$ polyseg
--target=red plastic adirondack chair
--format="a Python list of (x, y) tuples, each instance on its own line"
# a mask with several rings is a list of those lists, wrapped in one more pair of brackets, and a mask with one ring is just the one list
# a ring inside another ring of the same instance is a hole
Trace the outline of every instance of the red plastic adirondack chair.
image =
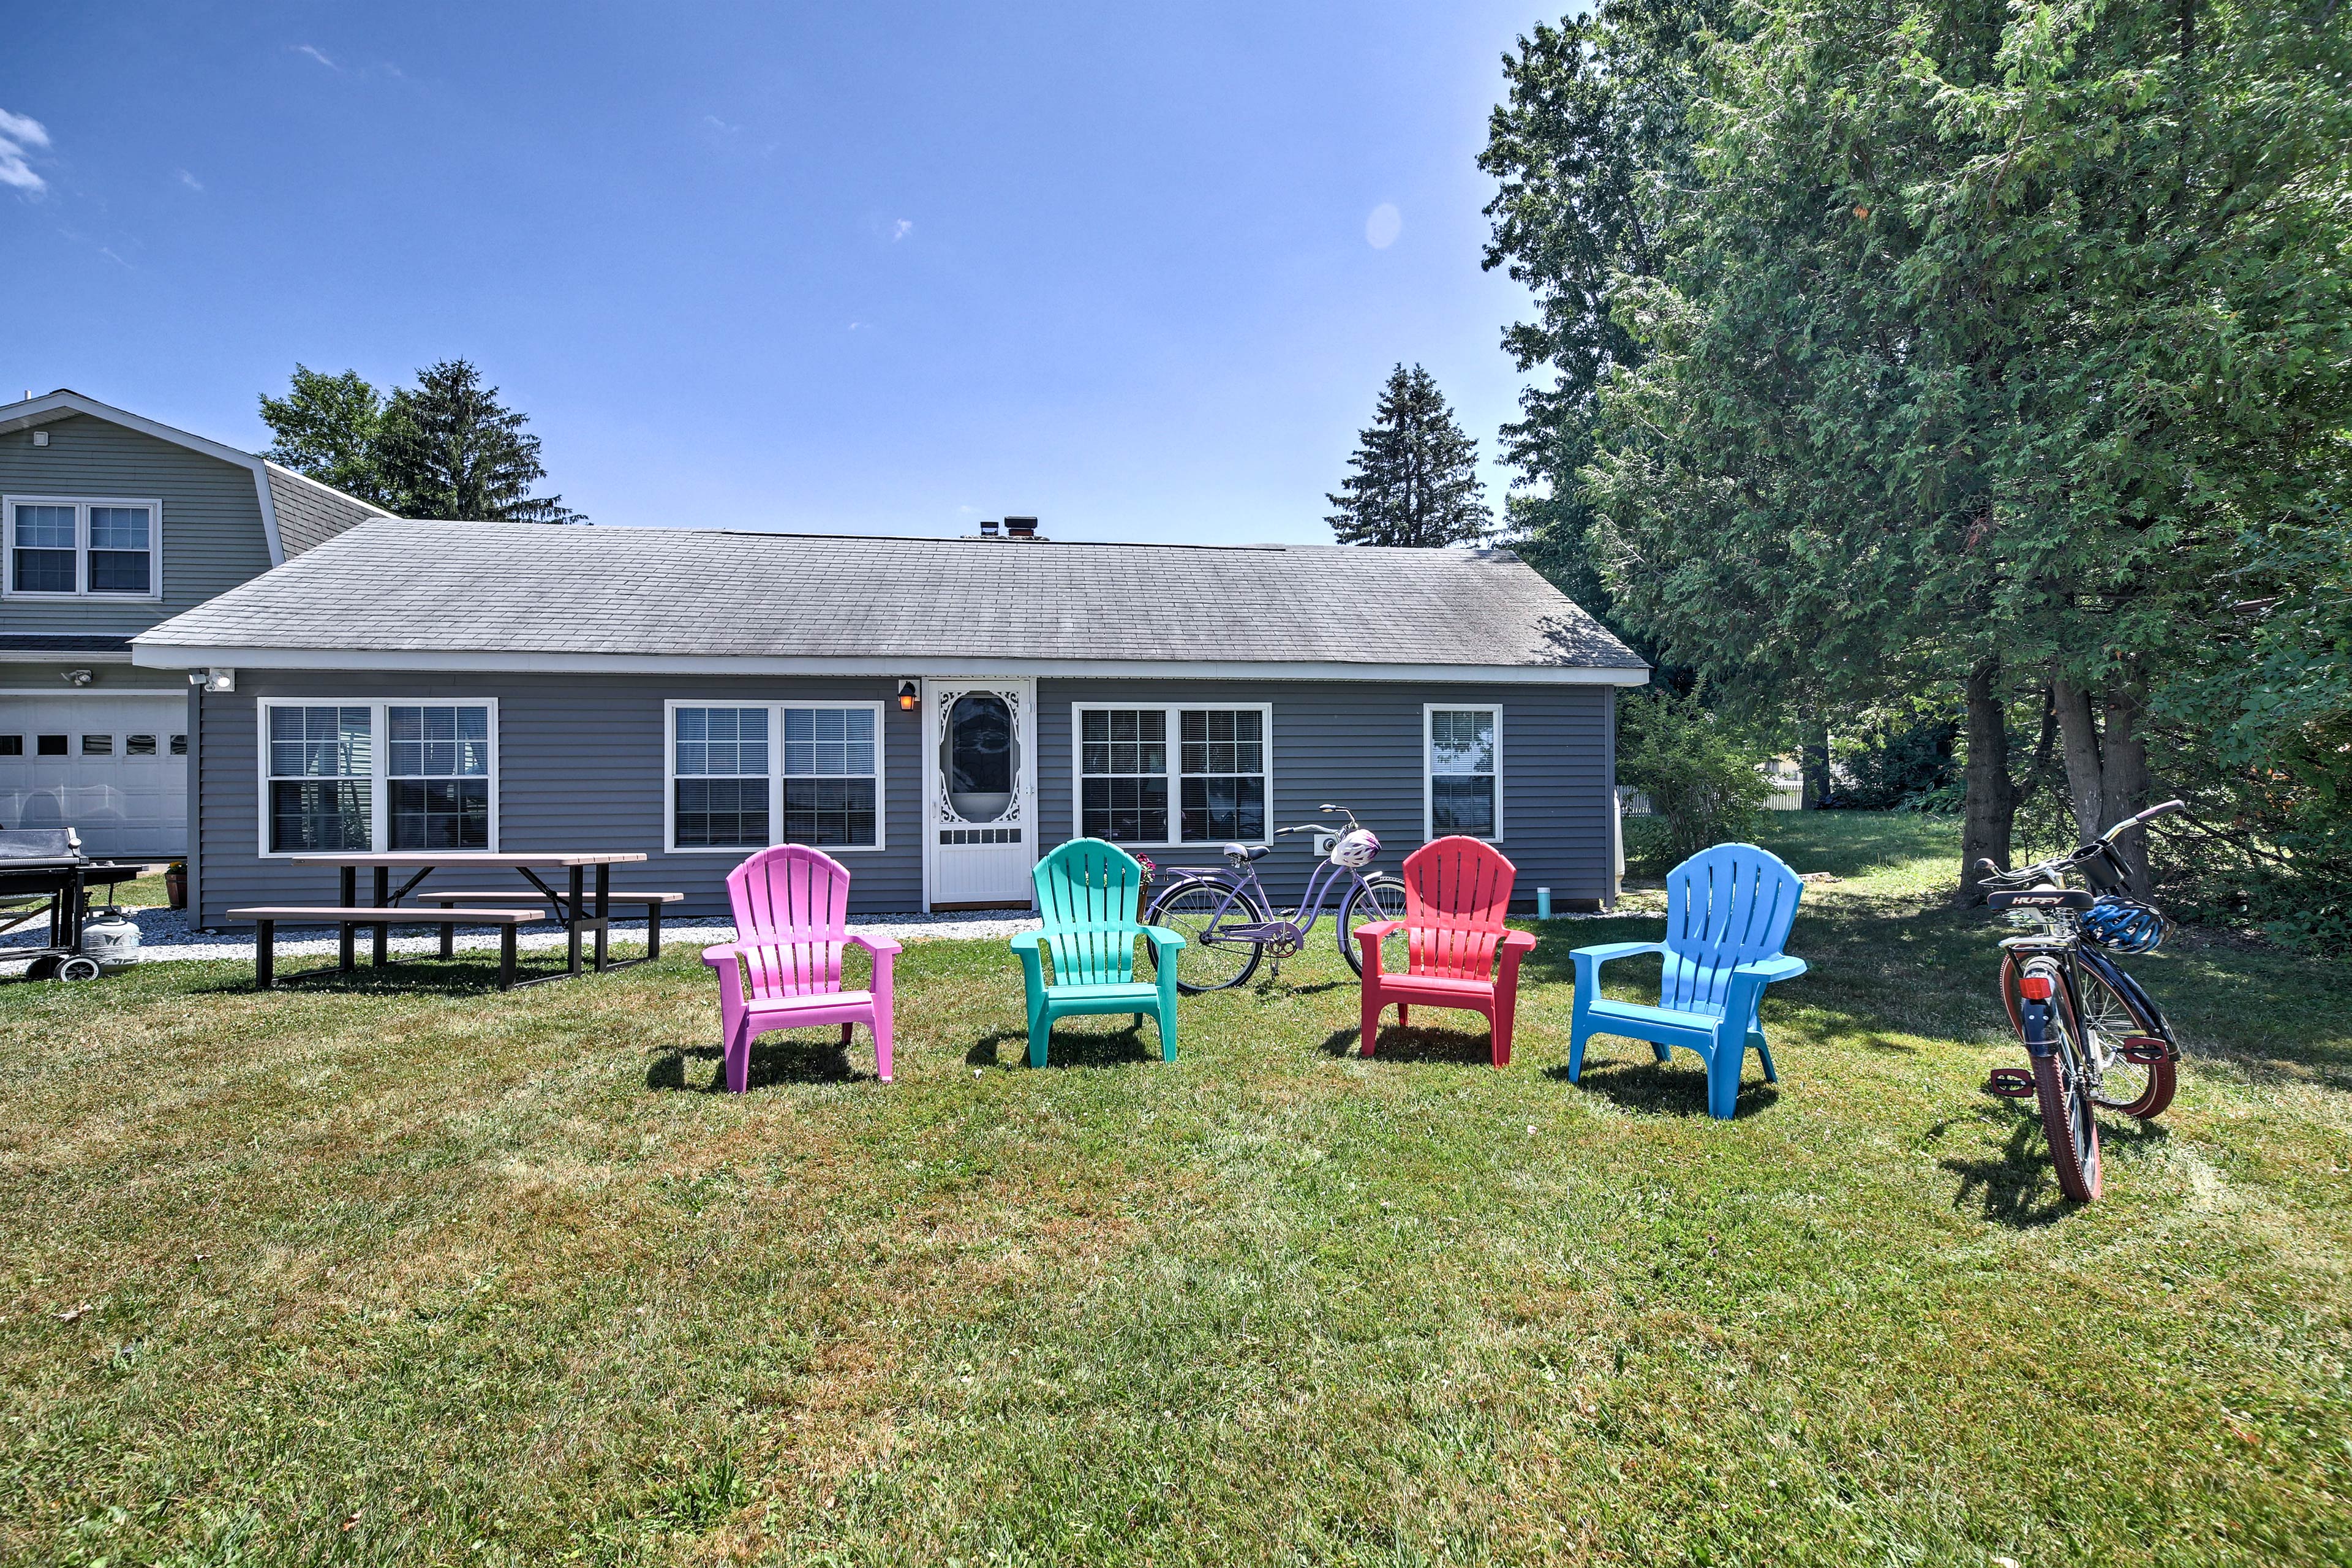
[[(851, 873), (831, 857), (806, 846), (788, 845), (759, 851), (727, 878), (738, 941), (704, 949), (703, 960), (719, 977), (728, 1089), (740, 1093), (747, 1088), (750, 1047), (753, 1038), (766, 1031), (839, 1023), (845, 1048), (857, 1022), (866, 1023), (874, 1035), (879, 1079), (892, 1079), (892, 960), (900, 950), (898, 942), (848, 931), (845, 920)], [(843, 954), (852, 942), (872, 954), (871, 990), (842, 990)]]
[[(1471, 1010), (1485, 1016), (1492, 1028), (1492, 1060), (1498, 1068), (1509, 1063), (1518, 966), (1537, 938), (1507, 929), (1504, 922), (1517, 870), (1509, 860), (1490, 846), (1475, 838), (1455, 836), (1432, 841), (1408, 858), (1403, 866), (1407, 918), (1363, 925), (1353, 933), (1363, 948), (1361, 1054), (1371, 1057), (1382, 1010), (1393, 1003), (1401, 1027), (1408, 1022), (1408, 1005)], [(1402, 927), (1407, 935), (1409, 969), (1403, 975), (1382, 972), (1381, 941)]]

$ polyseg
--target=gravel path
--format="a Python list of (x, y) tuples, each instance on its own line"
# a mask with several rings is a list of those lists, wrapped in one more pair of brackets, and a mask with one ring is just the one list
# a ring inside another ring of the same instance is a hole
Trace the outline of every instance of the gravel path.
[[(186, 912), (154, 907), (127, 911), (142, 931), (142, 963), (203, 960), (253, 962), (257, 952), (250, 927), (207, 933), (190, 925)], [(967, 914), (908, 914), (851, 919), (852, 930), (906, 942), (925, 940), (1003, 939), (1039, 925), (1034, 917), (976, 918)], [(289, 932), (282, 927), (277, 946), (280, 958), (334, 953), (339, 941), (333, 927), (304, 927)], [(664, 946), (694, 947), (734, 940), (732, 923), (664, 921)], [(439, 927), (415, 928), (415, 934), (404, 934), (395, 926), (390, 945), (394, 953), (437, 954)], [(458, 927), (454, 944), (461, 951), (498, 951), (499, 934), (496, 927)], [(552, 924), (521, 930), (518, 946), (525, 951), (561, 948), (566, 940), (562, 929)], [(0, 937), (0, 971), (13, 970), (8, 949), (41, 946), (46, 941), (46, 923), (37, 931), (18, 931)], [(646, 922), (614, 921), (611, 929), (614, 939), (643, 942)]]

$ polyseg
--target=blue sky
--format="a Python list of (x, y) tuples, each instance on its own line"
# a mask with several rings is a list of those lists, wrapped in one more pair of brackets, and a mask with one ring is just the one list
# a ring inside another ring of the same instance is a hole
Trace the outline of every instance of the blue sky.
[(1496, 343), (1522, 293), (1477, 266), (1489, 184), (1473, 165), (1514, 37), (1550, 11), (1528, 0), (1355, 0), (1343, 4), (910, 5), (162, 5), (20, 8), (1, 58), (0, 242), (12, 307), (0, 340), (0, 400), (63, 384), (236, 445), (265, 446), (255, 396), (281, 389), (295, 361), (391, 384), (437, 357), (468, 356), (533, 420), (555, 487), (600, 522), (943, 534), (1007, 512), (1034, 512), (1059, 537), (1219, 542), (1328, 540), (1324, 505), (1391, 363), (1426, 363), (1479, 443), (1495, 498), (1507, 477), (1491, 458), (1521, 383)]

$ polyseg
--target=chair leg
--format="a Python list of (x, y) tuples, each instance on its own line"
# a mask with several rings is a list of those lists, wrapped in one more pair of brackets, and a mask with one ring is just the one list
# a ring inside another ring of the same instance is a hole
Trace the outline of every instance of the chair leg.
[(1777, 1083), (1777, 1073), (1770, 1052), (1764, 1037), (1759, 1031), (1748, 1036), (1748, 1042), (1759, 1056), (1767, 1082)]
[(1164, 1063), (1177, 1060), (1178, 1047), (1177, 1014), (1174, 1000), (1164, 1000), (1156, 1016)]
[(1406, 1004), (1399, 1003), (1397, 1008), (1400, 1028), (1409, 1027), (1409, 1011)]
[(749, 1053), (753, 1033), (748, 1014), (730, 1034), (725, 1044), (724, 1060), (726, 1079), (729, 1092), (740, 1094), (747, 1090)]
[(1507, 1068), (1510, 1063), (1515, 1008), (1499, 1005), (1490, 1018), (1493, 1064), (1496, 1068)]
[(840, 1043), (845, 1051), (854, 1043), (854, 1023), (845, 1022), (841, 1025)]
[(1366, 1058), (1373, 1057), (1382, 1006), (1378, 990), (1370, 985), (1362, 990), (1360, 1012), (1360, 1055)]
[(1663, 1065), (1671, 1061), (1671, 1047), (1661, 1043), (1651, 1042), (1655, 1060)]
[(1031, 1016), (1029, 1023), (1029, 1042), (1028, 1058), (1029, 1067), (1042, 1068), (1047, 1065), (1047, 1052), (1051, 1026), (1051, 1015), (1041, 1005)]
[(887, 994), (877, 997), (877, 1008), (871, 1026), (874, 1037), (878, 1075), (885, 1084), (892, 1081), (893, 1073), (892, 1056), (892, 1014), (890, 1001)]
[(1709, 1114), (1717, 1120), (1733, 1120), (1744, 1064), (1745, 1049), (1720, 1042), (1707, 1062), (1707, 1093)]

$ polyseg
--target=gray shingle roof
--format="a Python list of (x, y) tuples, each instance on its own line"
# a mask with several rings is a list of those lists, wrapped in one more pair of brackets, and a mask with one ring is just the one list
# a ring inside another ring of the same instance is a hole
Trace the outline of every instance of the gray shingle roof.
[(141, 647), (377, 652), (607, 654), (829, 659), (856, 658), (1369, 664), (1641, 669), (1639, 658), (1509, 552), (1314, 546), (1217, 547), (791, 534), (468, 522), (368, 521), (141, 636)]
[(272, 463), (267, 463), (265, 472), (285, 554), (291, 559), (363, 521), (388, 519), (391, 514), (337, 489)]

